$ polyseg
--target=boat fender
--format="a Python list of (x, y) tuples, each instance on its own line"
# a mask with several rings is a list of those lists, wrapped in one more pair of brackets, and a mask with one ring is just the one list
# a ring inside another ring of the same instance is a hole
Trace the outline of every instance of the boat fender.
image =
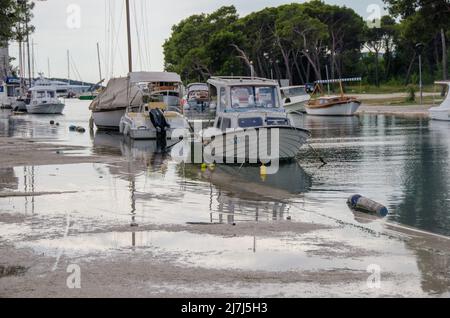
[(363, 212), (377, 214), (378, 216), (385, 217), (389, 214), (388, 209), (383, 205), (379, 203), (367, 198), (357, 194), (350, 197), (349, 197), (347, 202), (350, 207), (355, 210)]
[(85, 128), (81, 127), (78, 127), (77, 126), (76, 131), (80, 133), (84, 133), (86, 131)]

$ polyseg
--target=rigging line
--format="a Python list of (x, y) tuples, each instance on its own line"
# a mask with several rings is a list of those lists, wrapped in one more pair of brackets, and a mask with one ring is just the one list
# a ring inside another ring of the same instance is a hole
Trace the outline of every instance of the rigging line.
[(138, 23), (137, 18), (136, 1), (133, 1), (133, 15), (135, 23), (137, 39), (138, 50), (138, 54), (139, 63), (141, 71), (143, 70), (142, 65), (142, 58), (141, 49), (140, 36)]
[(109, 4), (109, 0), (104, 0), (105, 18), (104, 23), (105, 21), (105, 35), (104, 33), (105, 39), (105, 67), (105, 72), (106, 78), (109, 74), (109, 45), (110, 41), (109, 37), (110, 29), (110, 17)]
[[(150, 57), (149, 46), (150, 44), (148, 40), (149, 38), (149, 32), (148, 27), (150, 23), (146, 23), (145, 14), (146, 12), (147, 14), (147, 4), (145, 0), (141, 0), (140, 5), (141, 3), (141, 13), (142, 25), (144, 36), (144, 44), (145, 42), (144, 48), (145, 46), (146, 61), (149, 71), (151, 68)], [(147, 20), (151, 22), (151, 18)]]
[[(113, 37), (115, 38), (115, 46), (113, 43), (112, 50), (111, 70), (112, 78), (114, 75), (114, 66), (116, 57), (116, 53), (118, 53), (120, 62), (123, 68), (125, 68), (123, 60), (123, 56), (120, 48), (119, 41), (120, 30), (122, 25), (122, 20), (124, 8), (124, 2), (122, 2), (122, 4), (119, 16), (119, 23), (117, 29), (116, 28), (114, 18), (113, 21)], [(114, 6), (114, 13), (113, 17), (115, 18), (116, 11)]]
[(77, 68), (75, 61), (72, 56), (73, 55), (69, 55), (71, 63), (70, 63), (72, 67), (72, 69), (77, 77), (77, 81), (78, 80), (81, 82), (83, 82), (82, 78)]

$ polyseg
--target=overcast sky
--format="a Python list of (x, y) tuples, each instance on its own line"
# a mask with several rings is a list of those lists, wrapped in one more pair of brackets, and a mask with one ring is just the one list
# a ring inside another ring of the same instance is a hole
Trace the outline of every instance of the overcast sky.
[[(37, 30), (32, 37), (35, 44), (35, 56), (36, 72), (41, 71), (48, 75), (48, 60), (50, 60), (50, 72), (52, 77), (67, 77), (67, 50), (70, 50), (71, 68), (71, 78), (92, 82), (98, 81), (99, 76), (96, 47), (96, 42), (100, 44), (103, 78), (127, 74), (125, 18), (124, 0), (54, 0), (36, 1), (33, 23)], [(196, 13), (211, 12), (223, 5), (235, 5), (241, 16), (267, 7), (290, 3), (296, 1), (270, 0), (172, 0), (168, 1), (142, 0), (131, 0), (132, 17), (134, 66), (135, 70), (162, 70), (164, 58), (162, 48), (165, 39), (169, 38), (171, 31), (171, 27), (182, 19)], [(325, 3), (344, 5), (352, 8), (365, 19), (377, 13), (377, 8), (383, 12), (383, 0), (326, 0)], [(16, 58), (18, 54), (18, 47), (17, 43), (11, 43), (10, 54)], [(77, 17), (80, 9), (79, 22)]]

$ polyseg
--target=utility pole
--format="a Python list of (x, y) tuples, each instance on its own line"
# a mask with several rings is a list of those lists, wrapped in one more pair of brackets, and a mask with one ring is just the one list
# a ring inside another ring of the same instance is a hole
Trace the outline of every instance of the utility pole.
[(419, 79), (420, 97), (420, 103), (422, 106), (423, 102), (423, 86), (422, 67), (422, 53), (424, 46), (424, 44), (422, 43), (417, 43), (416, 46), (416, 51), (418, 52), (419, 58)]

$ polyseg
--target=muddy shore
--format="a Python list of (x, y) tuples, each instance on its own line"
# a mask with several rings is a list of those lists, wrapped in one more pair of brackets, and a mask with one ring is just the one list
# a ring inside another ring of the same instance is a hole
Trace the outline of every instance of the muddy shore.
[[(299, 203), (293, 203), (291, 208), (299, 210), (288, 219), (221, 223), (184, 222), (179, 225), (171, 222), (161, 223), (139, 219), (134, 223), (134, 217), (127, 212), (117, 216), (117, 221), (106, 221), (102, 211), (90, 210), (90, 206), (62, 209), (65, 199), (88, 201), (96, 194), (84, 189), (78, 191), (47, 189), (45, 184), (33, 194), (8, 188), (12, 178), (7, 178), (0, 182), (7, 189), (0, 191), (0, 199), (11, 209), (0, 212), (0, 297), (313, 297), (428, 297), (433, 296), (450, 297), (450, 240), (446, 237), (395, 225), (379, 219), (356, 215), (358, 222), (349, 222), (338, 216), (328, 217), (302, 210)], [(0, 136), (0, 169), (49, 165), (62, 167), (80, 164), (93, 164), (97, 170), (124, 167), (130, 164), (125, 158), (109, 155), (82, 155), (84, 147), (57, 145), (42, 140), (5, 138)], [(68, 288), (69, 267), (74, 264), (81, 268), (81, 288)], [(15, 207), (24, 204), (32, 204), (34, 199), (41, 200), (41, 213), (18, 213)], [(368, 282), (372, 274), (368, 269), (373, 264), (381, 266), (381, 286), (373, 288)], [(369, 106), (361, 108), (363, 112), (371, 111), (386, 114), (396, 113), (407, 108)], [(59, 204), (56, 212), (46, 212), (45, 203), (53, 200)], [(128, 175), (122, 175), (132, 188), (134, 180)], [(99, 180), (98, 191), (110, 191), (107, 186), (103, 189)], [(425, 112), (425, 108), (416, 108), (411, 113)], [(156, 199), (160, 196), (149, 196), (149, 201)]]

